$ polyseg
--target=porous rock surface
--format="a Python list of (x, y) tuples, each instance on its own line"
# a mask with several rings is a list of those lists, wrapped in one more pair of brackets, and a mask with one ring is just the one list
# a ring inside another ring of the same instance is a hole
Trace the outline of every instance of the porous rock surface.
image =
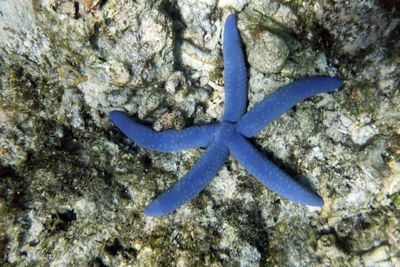
[[(0, 266), (339, 266), (400, 266), (400, 141), (399, 46), (400, 8), (396, 1), (273, 1), (157, 0), (147, 1), (110, 0), (100, 1), (0, 0)], [(128, 140), (108, 119), (108, 112), (115, 109), (124, 110), (142, 122), (151, 125), (156, 131), (217, 122), (222, 116), (224, 99), (222, 53), (223, 20), (232, 12), (236, 13), (249, 68), (249, 109), (280, 87), (300, 78), (318, 75), (336, 76), (344, 81), (343, 87), (330, 93), (313, 97), (297, 105), (255, 136), (252, 141), (265, 154), (320, 194), (326, 203), (322, 209), (303, 206), (284, 199), (264, 187), (231, 156), (213, 181), (196, 198), (173, 213), (157, 218), (145, 217), (143, 208), (183, 176), (203, 153), (203, 148), (171, 153), (159, 153), (147, 150)]]

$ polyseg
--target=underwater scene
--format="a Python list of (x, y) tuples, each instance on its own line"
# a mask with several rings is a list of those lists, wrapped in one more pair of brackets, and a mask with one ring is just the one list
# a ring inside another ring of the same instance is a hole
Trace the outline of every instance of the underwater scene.
[(0, 266), (330, 266), (400, 266), (400, 2), (387, 0), (330, 1), (245, 0), (0, 0)]

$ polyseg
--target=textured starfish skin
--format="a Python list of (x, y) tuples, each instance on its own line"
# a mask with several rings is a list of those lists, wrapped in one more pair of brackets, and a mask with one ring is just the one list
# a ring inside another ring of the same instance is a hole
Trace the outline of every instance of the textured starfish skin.
[(155, 132), (149, 127), (136, 122), (123, 112), (113, 111), (108, 115), (111, 119), (125, 135), (127, 135), (130, 139), (144, 147), (155, 151), (164, 152), (168, 152), (182, 150), (192, 148), (208, 146), (212, 140), (215, 132), (218, 128), (218, 125), (208, 125), (188, 127), (180, 131), (174, 130), (167, 130), (160, 132)]
[(324, 202), (321, 198), (294, 180), (276, 165), (264, 157), (245, 137), (250, 137), (254, 135), (297, 103), (313, 95), (333, 90), (341, 86), (342, 82), (336, 78), (324, 77), (315, 77), (302, 79), (283, 87), (266, 98), (245, 114), (247, 94), (247, 81), (244, 57), (234, 15), (229, 15), (225, 23), (224, 42), (223, 46), (225, 75), (225, 108), (222, 120), (219, 124), (188, 127), (180, 131), (176, 130), (168, 130), (161, 132), (155, 132), (150, 128), (136, 122), (124, 113), (117, 111), (112, 111), (109, 115), (112, 121), (133, 141), (146, 148), (163, 152), (173, 151), (191, 148), (209, 146), (204, 154), (188, 172), (173, 186), (157, 198), (145, 208), (144, 213), (149, 216), (159, 216), (170, 213), (194, 198), (210, 181), (217, 173), (230, 153), (258, 180), (273, 191), (286, 198), (299, 203), (314, 206), (323, 206)]
[(223, 51), (224, 57), (224, 73), (225, 97), (224, 114), (222, 118), (223, 122), (229, 121), (231, 122), (238, 121), (246, 111), (247, 97), (247, 81), (245, 63), (243, 52), (240, 39), (239, 33), (236, 27), (236, 20), (234, 15), (230, 15), (226, 20), (225, 24), (224, 33)]

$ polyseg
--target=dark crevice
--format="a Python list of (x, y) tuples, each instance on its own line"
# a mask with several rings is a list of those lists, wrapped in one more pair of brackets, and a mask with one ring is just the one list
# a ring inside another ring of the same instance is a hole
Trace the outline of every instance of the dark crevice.
[(70, 226), (74, 220), (75, 221), (77, 218), (76, 213), (72, 210), (67, 210), (63, 211), (56, 211), (51, 214), (50, 215), (48, 220), (46, 221), (45, 226), (48, 231), (52, 233), (54, 233), (57, 231), (67, 231)]
[(174, 65), (174, 69), (176, 70), (184, 71), (186, 69), (181, 66), (181, 47), (183, 39), (183, 32), (186, 27), (185, 23), (183, 21), (179, 8), (176, 4), (177, 3), (171, 3), (167, 1), (166, 0), (163, 4), (163, 11), (171, 18), (173, 26), (172, 28), (173, 30), (173, 44), (174, 42), (173, 52), (175, 60)]
[(135, 259), (137, 255), (137, 251), (136, 249), (131, 247), (127, 248), (126, 248), (123, 246), (118, 238), (115, 238), (112, 243), (108, 244), (104, 247), (105, 252), (111, 255), (112, 256), (117, 256), (120, 252), (125, 259), (130, 260)]
[(89, 266), (94, 267), (108, 267), (110, 266), (106, 265), (100, 257), (97, 257), (95, 258), (89, 262)]
[(243, 203), (240, 201), (233, 201), (229, 206), (224, 212), (223, 217), (228, 219), (232, 225), (238, 228), (243, 230), (239, 232), (240, 239), (246, 240), (252, 246), (256, 247), (261, 256), (261, 262), (265, 262), (269, 252), (268, 251), (269, 240), (265, 222), (261, 213), (261, 209), (257, 209), (243, 210)]

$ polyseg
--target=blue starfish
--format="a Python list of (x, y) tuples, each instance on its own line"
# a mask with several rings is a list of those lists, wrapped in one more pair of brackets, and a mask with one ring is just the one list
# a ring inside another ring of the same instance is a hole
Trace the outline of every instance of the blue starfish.
[(258, 132), (297, 103), (313, 95), (333, 90), (341, 86), (342, 82), (338, 79), (327, 77), (312, 77), (296, 81), (282, 88), (270, 95), (245, 114), (246, 110), (247, 88), (247, 82), (244, 56), (238, 31), (236, 27), (236, 20), (234, 15), (229, 15), (225, 23), (223, 50), (224, 56), (225, 80), (225, 97), (224, 114), (221, 122), (214, 125), (192, 126), (179, 131), (171, 129), (160, 132), (155, 132), (150, 128), (133, 120), (123, 112), (113, 111), (108, 115), (111, 119), (130, 139), (144, 147), (155, 151), (166, 152), (199, 147), (208, 147), (205, 153), (191, 169), (173, 186), (157, 198), (145, 208), (144, 213), (149, 216), (160, 216), (172, 212), (195, 197), (210, 181), (217, 173), (224, 163), (230, 153), (255, 177), (268, 188), (287, 199), (300, 203), (312, 206), (323, 206), (324, 202), (320, 197), (306, 189), (273, 163), (264, 157), (245, 137), (252, 137)]

